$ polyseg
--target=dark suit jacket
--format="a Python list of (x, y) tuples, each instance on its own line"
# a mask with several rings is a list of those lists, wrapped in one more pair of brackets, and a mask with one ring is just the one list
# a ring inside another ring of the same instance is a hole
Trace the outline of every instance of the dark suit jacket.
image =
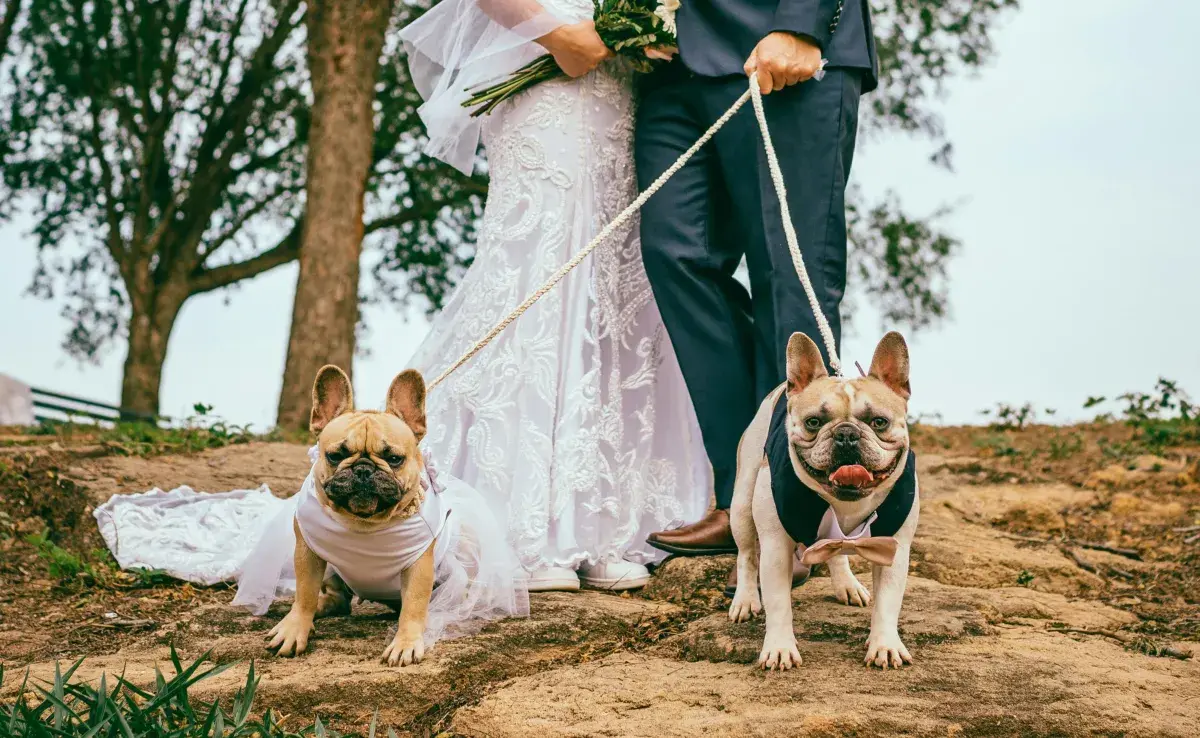
[(806, 37), (820, 46), (831, 67), (857, 68), (864, 70), (862, 91), (867, 92), (877, 86), (878, 65), (871, 25), (868, 0), (684, 0), (676, 16), (681, 59), (690, 71), (698, 75), (712, 77), (742, 74), (745, 61), (757, 43), (772, 31), (786, 31)]

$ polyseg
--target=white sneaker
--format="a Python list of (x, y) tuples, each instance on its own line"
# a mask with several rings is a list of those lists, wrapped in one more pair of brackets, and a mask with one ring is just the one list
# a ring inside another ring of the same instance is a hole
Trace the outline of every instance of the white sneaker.
[(580, 587), (580, 580), (575, 571), (564, 567), (545, 567), (534, 570), (529, 573), (528, 588), (529, 592), (554, 591), (577, 591)]
[(650, 574), (645, 566), (628, 561), (622, 560), (614, 562), (604, 562), (592, 565), (584, 564), (579, 570), (582, 582), (586, 586), (591, 588), (616, 591), (636, 589), (644, 586), (649, 582)]

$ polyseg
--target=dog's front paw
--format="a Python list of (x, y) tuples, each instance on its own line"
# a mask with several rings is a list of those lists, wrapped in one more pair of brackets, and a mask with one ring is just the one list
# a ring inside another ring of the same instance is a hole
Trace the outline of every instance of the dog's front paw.
[(406, 666), (416, 664), (423, 660), (425, 648), (422, 636), (408, 637), (397, 634), (382, 654), (381, 661), (389, 666)]
[(886, 670), (890, 667), (899, 668), (905, 664), (911, 664), (914, 660), (897, 633), (893, 632), (883, 635), (877, 635), (872, 633), (868, 640), (865, 662), (869, 666), (874, 665)]
[(270, 640), (267, 648), (276, 652), (278, 656), (285, 657), (299, 656), (306, 650), (309, 635), (313, 627), (312, 618), (290, 611), (287, 616), (268, 632), (267, 636)]
[(748, 588), (748, 593), (739, 587), (730, 606), (729, 615), (730, 620), (735, 623), (748, 621), (761, 612), (761, 601), (756, 588)]
[(835, 577), (833, 584), (835, 597), (841, 604), (867, 608), (871, 603), (871, 596), (868, 590), (859, 581), (855, 576), (851, 575), (847, 579), (839, 581)]
[(802, 658), (799, 653), (796, 640), (793, 634), (788, 633), (782, 636), (767, 634), (758, 662), (761, 667), (766, 670), (787, 670), (802, 665)]

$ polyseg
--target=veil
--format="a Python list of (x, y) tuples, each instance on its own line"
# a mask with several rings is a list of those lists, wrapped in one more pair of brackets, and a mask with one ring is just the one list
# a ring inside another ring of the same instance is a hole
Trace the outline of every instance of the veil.
[(424, 153), (446, 162), (465, 174), (472, 173), (483, 123), (461, 105), (469, 96), (468, 89), (499, 80), (545, 53), (544, 49), (532, 42), (567, 22), (554, 16), (535, 0), (442, 0), (419, 18), (402, 29), (400, 34), (408, 59), (411, 78), (425, 102), (418, 110), (429, 137)]

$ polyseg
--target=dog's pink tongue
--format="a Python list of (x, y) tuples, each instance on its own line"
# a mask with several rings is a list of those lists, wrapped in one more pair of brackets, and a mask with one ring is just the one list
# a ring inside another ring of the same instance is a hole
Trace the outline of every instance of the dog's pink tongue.
[(830, 481), (837, 486), (861, 488), (869, 484), (873, 481), (873, 476), (871, 472), (861, 465), (847, 465), (839, 468), (830, 475)]

